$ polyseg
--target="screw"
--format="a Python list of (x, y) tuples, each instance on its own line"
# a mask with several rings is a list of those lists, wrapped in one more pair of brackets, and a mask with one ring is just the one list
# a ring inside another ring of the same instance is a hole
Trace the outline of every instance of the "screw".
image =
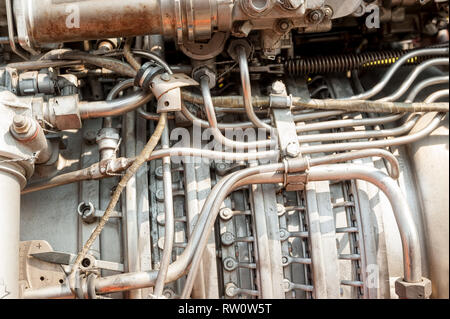
[(171, 77), (167, 72), (165, 74), (164, 72), (161, 76), (161, 78), (162, 80), (167, 82), (170, 81)]

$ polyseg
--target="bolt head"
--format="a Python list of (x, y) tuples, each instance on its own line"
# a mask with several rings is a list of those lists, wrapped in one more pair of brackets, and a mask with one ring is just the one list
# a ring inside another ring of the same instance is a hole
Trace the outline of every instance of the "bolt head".
[(286, 148), (285, 152), (287, 156), (294, 158), (298, 156), (300, 154), (300, 150), (298, 144), (294, 143), (290, 143)]
[(15, 133), (24, 134), (28, 133), (32, 126), (32, 124), (30, 118), (20, 115), (15, 115), (13, 119), (13, 123), (11, 127)]
[(167, 72), (165, 74), (164, 72), (161, 76), (161, 78), (162, 80), (167, 82), (170, 81), (171, 77)]
[(283, 82), (278, 80), (278, 81), (273, 82), (271, 89), (273, 94), (282, 94), (286, 92), (286, 87)]

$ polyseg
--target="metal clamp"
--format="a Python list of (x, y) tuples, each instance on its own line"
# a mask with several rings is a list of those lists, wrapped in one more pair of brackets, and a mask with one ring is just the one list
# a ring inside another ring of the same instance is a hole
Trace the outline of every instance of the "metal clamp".
[(200, 84), (188, 76), (182, 73), (169, 75), (167, 73), (156, 75), (150, 85), (152, 91), (158, 101), (157, 104), (157, 113), (170, 112), (174, 112), (181, 111), (182, 100), (181, 95), (181, 89), (179, 88), (190, 86), (196, 86)]
[(291, 108), (293, 103), (293, 99), (292, 95), (290, 95), (284, 96), (286, 95), (271, 94), (269, 97), (269, 104), (270, 108), (283, 108), (281, 109), (287, 108)]

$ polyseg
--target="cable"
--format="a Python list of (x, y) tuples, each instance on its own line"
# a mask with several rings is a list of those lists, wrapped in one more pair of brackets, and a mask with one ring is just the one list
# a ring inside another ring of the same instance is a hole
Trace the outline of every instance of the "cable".
[[(158, 124), (153, 134), (147, 144), (128, 170), (126, 172), (117, 186), (112, 196), (109, 204), (97, 226), (77, 256), (68, 279), (71, 283), (75, 283), (75, 279), (76, 273), (80, 265), (90, 248), (102, 231), (115, 207), (117, 204), (120, 197), (128, 182), (136, 173), (143, 163), (145, 163), (150, 156), (157, 145), (161, 137), (167, 121), (167, 114), (163, 113), (160, 117)], [(71, 288), (76, 286), (71, 284)]]

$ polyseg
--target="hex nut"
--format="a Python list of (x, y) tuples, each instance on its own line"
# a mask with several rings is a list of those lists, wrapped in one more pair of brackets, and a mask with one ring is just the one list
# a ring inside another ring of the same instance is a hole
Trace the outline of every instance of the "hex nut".
[(96, 141), (97, 143), (101, 141), (106, 139), (110, 139), (119, 141), (120, 139), (120, 135), (117, 130), (118, 129), (110, 128), (104, 128), (100, 130), (96, 137)]
[(395, 290), (400, 299), (426, 299), (430, 298), (432, 291), (432, 285), (430, 280), (426, 278), (422, 278), (422, 282), (412, 283), (404, 282), (403, 278), (399, 278), (395, 283)]
[(293, 158), (297, 157), (300, 153), (300, 150), (298, 144), (294, 143), (289, 143), (291, 144), (288, 144), (285, 151), (286, 155)]
[(216, 77), (216, 73), (208, 67), (204, 66), (201, 66), (201, 67), (194, 69), (192, 73), (192, 78), (196, 81), (200, 83), (201, 79), (205, 76), (207, 76), (209, 81), (209, 88), (211, 89), (215, 87), (217, 78)]

